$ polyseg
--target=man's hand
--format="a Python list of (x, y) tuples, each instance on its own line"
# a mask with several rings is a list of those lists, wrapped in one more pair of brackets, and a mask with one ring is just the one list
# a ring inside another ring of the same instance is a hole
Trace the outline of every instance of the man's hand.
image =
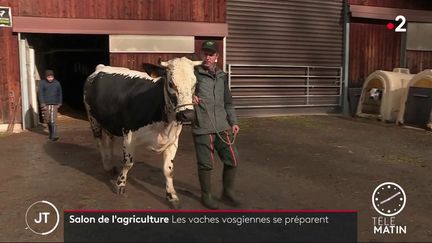
[(240, 127), (238, 125), (233, 125), (232, 128), (233, 135), (234, 133), (235, 135), (239, 133)]
[(193, 97), (193, 103), (194, 105), (198, 105), (201, 101), (202, 99), (199, 97), (195, 95)]

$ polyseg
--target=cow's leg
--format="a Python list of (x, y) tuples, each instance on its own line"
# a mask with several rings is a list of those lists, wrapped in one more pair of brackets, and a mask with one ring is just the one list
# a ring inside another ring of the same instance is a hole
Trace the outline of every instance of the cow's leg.
[(112, 152), (113, 154), (112, 143), (113, 137), (105, 131), (103, 129), (99, 123), (93, 117), (89, 115), (88, 117), (90, 122), (91, 129), (94, 137), (96, 140), (99, 151), (101, 155), (102, 160), (104, 169), (109, 172), (113, 172), (114, 167), (112, 164)]
[(174, 158), (176, 154), (178, 147), (178, 139), (176, 139), (176, 141), (165, 149), (163, 153), (163, 157), (164, 161), (163, 166), (163, 170), (166, 181), (166, 195), (167, 199), (171, 204), (172, 207), (176, 209), (179, 208), (179, 199), (174, 188), (173, 182), (174, 164)]
[(129, 130), (129, 132), (124, 134), (123, 139), (123, 167), (117, 179), (116, 184), (116, 193), (119, 194), (124, 194), (125, 192), (126, 183), (127, 179), (127, 175), (129, 171), (132, 167), (133, 165), (133, 160), (135, 148), (135, 137), (133, 132)]
[(99, 145), (101, 149), (100, 149), (102, 157), (104, 169), (108, 172), (113, 176), (117, 176), (118, 174), (116, 168), (113, 164), (113, 144), (114, 137), (110, 134), (104, 130), (102, 132), (102, 138)]
[(105, 131), (104, 130), (101, 126), (93, 117), (89, 116), (90, 123), (93, 134), (96, 140), (99, 151), (100, 152), (103, 164), (104, 170), (110, 173), (115, 174), (116, 172), (115, 168), (112, 163), (113, 153), (113, 136)]

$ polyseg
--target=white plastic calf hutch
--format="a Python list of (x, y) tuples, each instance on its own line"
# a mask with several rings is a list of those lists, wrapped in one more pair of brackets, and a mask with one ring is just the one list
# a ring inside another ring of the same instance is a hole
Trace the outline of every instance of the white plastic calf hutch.
[(409, 83), (407, 89), (404, 93), (401, 103), (401, 108), (398, 117), (398, 123), (403, 124), (425, 128), (432, 129), (432, 69), (428, 69), (419, 73), (412, 78)]
[(407, 86), (409, 81), (414, 75), (410, 74), (408, 69), (396, 68), (392, 71), (386, 71), (378, 70), (369, 75), (365, 82), (364, 82), (360, 99), (357, 109), (357, 116), (364, 117), (378, 118), (379, 119), (386, 122), (395, 122), (399, 112), (403, 91)]

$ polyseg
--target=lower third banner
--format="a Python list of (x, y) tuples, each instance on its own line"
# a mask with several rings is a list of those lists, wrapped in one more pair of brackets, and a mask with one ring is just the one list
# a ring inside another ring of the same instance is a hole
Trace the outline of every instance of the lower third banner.
[(230, 210), (222, 211), (85, 211), (65, 210), (64, 215), (64, 242), (71, 242), (205, 242), (357, 242), (357, 211), (272, 211), (268, 210), (258, 211), (234, 211)]

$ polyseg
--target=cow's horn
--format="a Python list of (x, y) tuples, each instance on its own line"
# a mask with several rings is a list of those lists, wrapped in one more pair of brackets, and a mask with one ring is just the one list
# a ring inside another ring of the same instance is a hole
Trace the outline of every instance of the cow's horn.
[(192, 62), (194, 66), (201, 65), (202, 63), (202, 61), (192, 61)]
[(162, 67), (168, 67), (168, 62), (165, 62), (161, 61), (159, 62)]

